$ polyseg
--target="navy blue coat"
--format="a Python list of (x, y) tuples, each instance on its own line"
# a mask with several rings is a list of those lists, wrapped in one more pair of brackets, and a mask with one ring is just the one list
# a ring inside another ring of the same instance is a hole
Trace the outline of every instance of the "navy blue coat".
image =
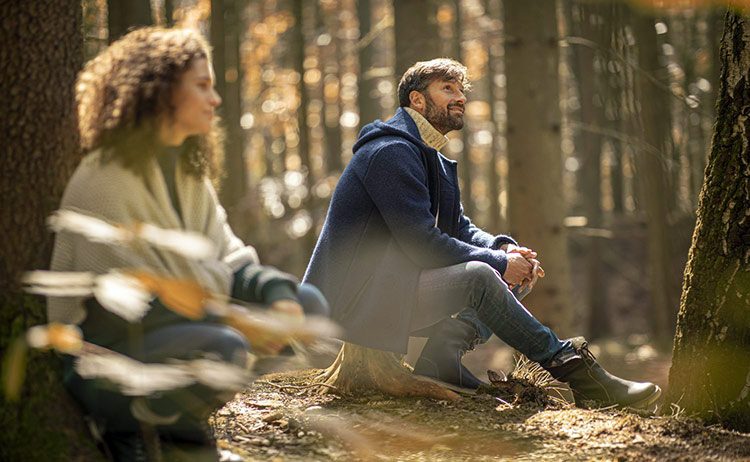
[(406, 352), (419, 275), (423, 269), (443, 267), (470, 261), (483, 261), (503, 273), (507, 263), (505, 252), (496, 248), (505, 243), (516, 243), (510, 237), (491, 235), (479, 229), (463, 214), (455, 163), (422, 142), (416, 123), (402, 108), (387, 122), (377, 120), (363, 128), (354, 147), (354, 155), (337, 184), (323, 228), (303, 280), (319, 287), (330, 303), (333, 318), (344, 327), (344, 340), (372, 348), (402, 353)]

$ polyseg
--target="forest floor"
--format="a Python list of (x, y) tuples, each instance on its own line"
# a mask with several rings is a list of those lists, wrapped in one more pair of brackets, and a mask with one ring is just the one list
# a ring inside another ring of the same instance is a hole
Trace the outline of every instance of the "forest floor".
[[(512, 391), (489, 388), (455, 402), (413, 398), (395, 398), (379, 395), (339, 397), (333, 394), (320, 395), (307, 386), (320, 370), (307, 370), (265, 375), (214, 415), (212, 423), (225, 461), (261, 460), (266, 461), (390, 461), (577, 460), (697, 461), (714, 460), (750, 460), (750, 435), (704, 425), (683, 415), (676, 407), (655, 415), (642, 412), (615, 410), (582, 410), (556, 399), (549, 399), (536, 388), (516, 387)], [(618, 373), (626, 373), (630, 379), (648, 374), (664, 386), (669, 359), (657, 354), (640, 361), (631, 356), (630, 367), (615, 367)], [(503, 349), (493, 348), (494, 356)]]

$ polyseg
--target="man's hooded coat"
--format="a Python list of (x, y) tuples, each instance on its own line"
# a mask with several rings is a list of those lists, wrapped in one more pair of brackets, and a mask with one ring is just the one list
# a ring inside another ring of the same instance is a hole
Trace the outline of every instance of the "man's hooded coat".
[(304, 278), (321, 289), (331, 305), (333, 318), (344, 327), (344, 340), (372, 348), (402, 353), (406, 352), (413, 309), (416, 305), (417, 288), (420, 272), (424, 269), (443, 267), (470, 261), (485, 262), (503, 274), (507, 263), (505, 253), (497, 248), (506, 243), (516, 243), (510, 237), (491, 235), (474, 226), (464, 214), (460, 201), (456, 164), (423, 142), (413, 119), (402, 107), (386, 122), (377, 120), (363, 128), (354, 147), (354, 156), (342, 174), (333, 195), (327, 217)]

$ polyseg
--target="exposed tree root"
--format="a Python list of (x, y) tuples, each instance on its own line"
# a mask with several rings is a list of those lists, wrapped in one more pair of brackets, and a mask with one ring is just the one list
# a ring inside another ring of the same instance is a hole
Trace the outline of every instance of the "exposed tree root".
[(404, 362), (402, 357), (394, 353), (369, 348), (350, 343), (344, 343), (334, 362), (316, 378), (316, 382), (321, 384), (320, 394), (330, 393), (333, 386), (339, 393), (352, 394), (376, 391), (395, 397), (424, 397), (452, 401), (460, 399), (458, 395), (452, 391), (413, 375), (410, 367)]

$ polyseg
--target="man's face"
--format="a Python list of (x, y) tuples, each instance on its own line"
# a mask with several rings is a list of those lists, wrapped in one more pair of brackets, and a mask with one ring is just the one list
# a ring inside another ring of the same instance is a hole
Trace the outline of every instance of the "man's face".
[(462, 128), (464, 124), (463, 120), (466, 98), (463, 92), (463, 86), (454, 80), (448, 80), (436, 79), (430, 83), (424, 93), (425, 99), (425, 107), (423, 115), (433, 127), (443, 134), (445, 134), (453, 130), (458, 130)]

